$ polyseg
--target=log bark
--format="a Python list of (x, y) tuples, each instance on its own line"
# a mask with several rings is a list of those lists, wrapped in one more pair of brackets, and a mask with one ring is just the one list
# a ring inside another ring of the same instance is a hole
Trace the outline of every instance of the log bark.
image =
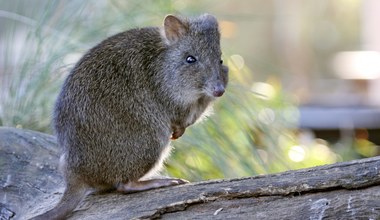
[[(165, 188), (127, 195), (114, 192), (90, 195), (78, 206), (69, 219), (180, 219), (380, 219), (380, 157), (370, 158), (299, 170), (295, 170), (282, 173), (235, 179), (212, 180)], [(0, 128), (0, 219), (26, 219), (52, 208), (59, 199), (63, 191), (63, 179), (57, 170), (60, 151), (56, 145), (54, 137), (41, 133), (11, 128)]]

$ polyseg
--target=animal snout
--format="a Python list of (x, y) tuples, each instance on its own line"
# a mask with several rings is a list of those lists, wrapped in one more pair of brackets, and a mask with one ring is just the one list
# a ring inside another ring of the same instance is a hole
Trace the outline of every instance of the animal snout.
[(215, 97), (219, 97), (223, 95), (225, 91), (225, 88), (223, 84), (222, 83), (218, 83), (214, 86), (213, 91), (213, 96)]

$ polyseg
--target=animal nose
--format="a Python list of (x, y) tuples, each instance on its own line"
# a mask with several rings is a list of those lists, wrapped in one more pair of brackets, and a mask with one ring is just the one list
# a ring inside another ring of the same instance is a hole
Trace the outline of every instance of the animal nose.
[(219, 97), (223, 95), (225, 91), (224, 85), (222, 83), (218, 83), (214, 86), (213, 91), (213, 96), (215, 97)]

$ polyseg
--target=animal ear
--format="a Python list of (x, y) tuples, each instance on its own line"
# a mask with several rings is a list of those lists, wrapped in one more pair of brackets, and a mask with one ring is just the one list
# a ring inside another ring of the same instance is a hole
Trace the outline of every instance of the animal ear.
[(165, 35), (168, 41), (171, 42), (175, 42), (188, 32), (188, 25), (180, 19), (177, 17), (173, 15), (167, 15), (164, 20), (164, 25)]
[(204, 14), (199, 18), (202, 20), (202, 24), (205, 29), (213, 29), (218, 28), (218, 23), (217, 18), (212, 15), (208, 14)]

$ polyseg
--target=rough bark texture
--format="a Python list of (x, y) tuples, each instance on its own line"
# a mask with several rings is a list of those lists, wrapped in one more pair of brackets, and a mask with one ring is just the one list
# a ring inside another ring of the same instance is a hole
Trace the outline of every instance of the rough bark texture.
[[(368, 159), (360, 160), (268, 175), (237, 179), (207, 181), (125, 195), (114, 192), (90, 195), (77, 208), (69, 219), (153, 219), (157, 218), (168, 219), (318, 219), (380, 219), (380, 156)], [(63, 181), (57, 170), (59, 151), (53, 137), (48, 135), (24, 130), (0, 127), (0, 219), (26, 219), (52, 208), (59, 199), (63, 190)]]

